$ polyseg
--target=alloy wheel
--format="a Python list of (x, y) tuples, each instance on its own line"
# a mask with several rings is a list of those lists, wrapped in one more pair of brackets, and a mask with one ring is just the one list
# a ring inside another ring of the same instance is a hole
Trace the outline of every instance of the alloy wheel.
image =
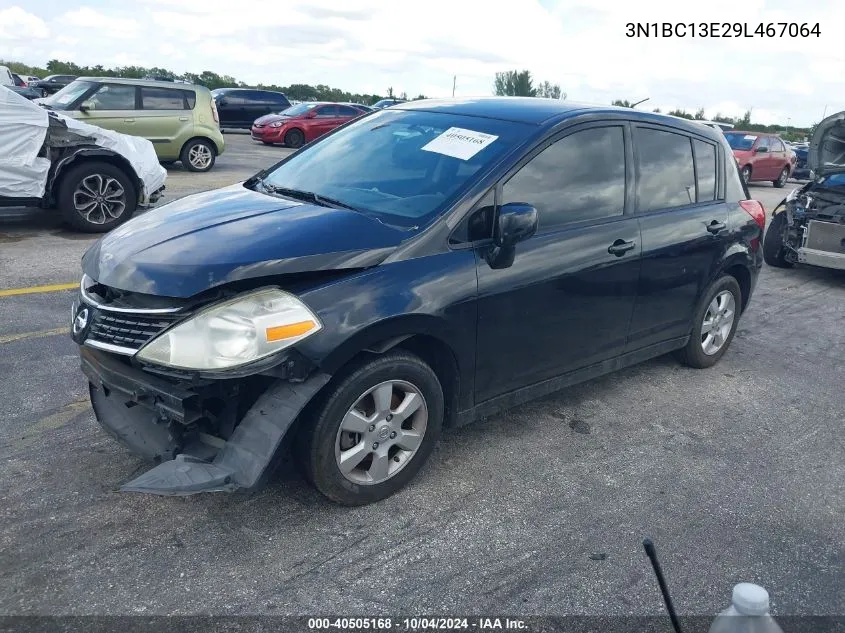
[(723, 290), (713, 298), (706, 311), (701, 330), (701, 343), (703, 352), (708, 355), (714, 355), (723, 347), (732, 330), (736, 314), (736, 303), (733, 293), (727, 290)]
[(399, 380), (390, 380), (372, 387), (358, 398), (342, 419), (335, 443), (335, 452), (337, 467), (346, 479), (360, 485), (372, 485), (384, 482), (394, 476), (411, 461), (422, 443), (428, 423), (428, 408), (422, 392), (411, 383)]
[(120, 218), (126, 209), (125, 190), (119, 181), (114, 178), (100, 174), (91, 174), (80, 181), (73, 193), (73, 205), (79, 215), (91, 224), (102, 225)]
[(788, 178), (788, 170), (785, 168), (781, 173), (778, 179), (778, 185), (783, 186), (786, 182)]
[(188, 158), (191, 165), (198, 170), (204, 170), (208, 168), (212, 159), (212, 151), (206, 144), (198, 143), (189, 149)]

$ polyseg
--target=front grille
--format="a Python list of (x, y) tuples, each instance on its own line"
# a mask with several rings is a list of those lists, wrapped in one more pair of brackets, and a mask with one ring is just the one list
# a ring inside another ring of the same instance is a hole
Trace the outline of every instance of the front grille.
[(94, 308), (88, 338), (90, 340), (130, 349), (137, 350), (174, 322), (176, 317), (172, 315), (147, 315), (127, 313), (110, 313)]

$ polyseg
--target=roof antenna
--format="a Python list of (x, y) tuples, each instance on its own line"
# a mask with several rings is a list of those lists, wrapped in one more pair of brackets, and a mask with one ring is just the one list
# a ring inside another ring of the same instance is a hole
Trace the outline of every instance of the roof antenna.
[(661, 591), (671, 622), (676, 633), (682, 633), (680, 625), (660, 566), (653, 541), (648, 537), (643, 540), (643, 546), (647, 555), (650, 560), (659, 584)]

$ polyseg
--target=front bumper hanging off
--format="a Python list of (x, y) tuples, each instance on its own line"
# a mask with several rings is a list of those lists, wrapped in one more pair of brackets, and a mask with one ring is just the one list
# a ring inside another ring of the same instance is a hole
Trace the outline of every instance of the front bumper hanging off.
[(215, 455), (206, 444), (197, 443), (181, 446), (171, 432), (171, 424), (189, 424), (202, 417), (198, 407), (199, 394), (190, 387), (182, 387), (122, 363), (101, 352), (82, 346), (80, 350), (82, 369), (90, 383), (92, 405), (98, 420), (106, 430), (134, 452), (159, 464), (121, 487), (121, 491), (143, 492), (162, 495), (188, 495), (202, 492), (235, 491), (251, 492), (261, 487), (271, 471), (270, 467), (284, 436), (306, 404), (328, 381), (330, 376), (318, 372), (299, 384), (278, 380), (262, 393)]

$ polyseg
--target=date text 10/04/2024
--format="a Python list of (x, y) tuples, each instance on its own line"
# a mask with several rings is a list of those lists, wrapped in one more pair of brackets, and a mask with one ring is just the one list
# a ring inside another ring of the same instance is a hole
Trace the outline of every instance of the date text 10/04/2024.
[(751, 24), (738, 22), (697, 22), (683, 23), (655, 22), (651, 23), (626, 23), (625, 28), (626, 37), (637, 38), (641, 37), (666, 38), (770, 38), (821, 37), (820, 23), (793, 23), (783, 22)]

